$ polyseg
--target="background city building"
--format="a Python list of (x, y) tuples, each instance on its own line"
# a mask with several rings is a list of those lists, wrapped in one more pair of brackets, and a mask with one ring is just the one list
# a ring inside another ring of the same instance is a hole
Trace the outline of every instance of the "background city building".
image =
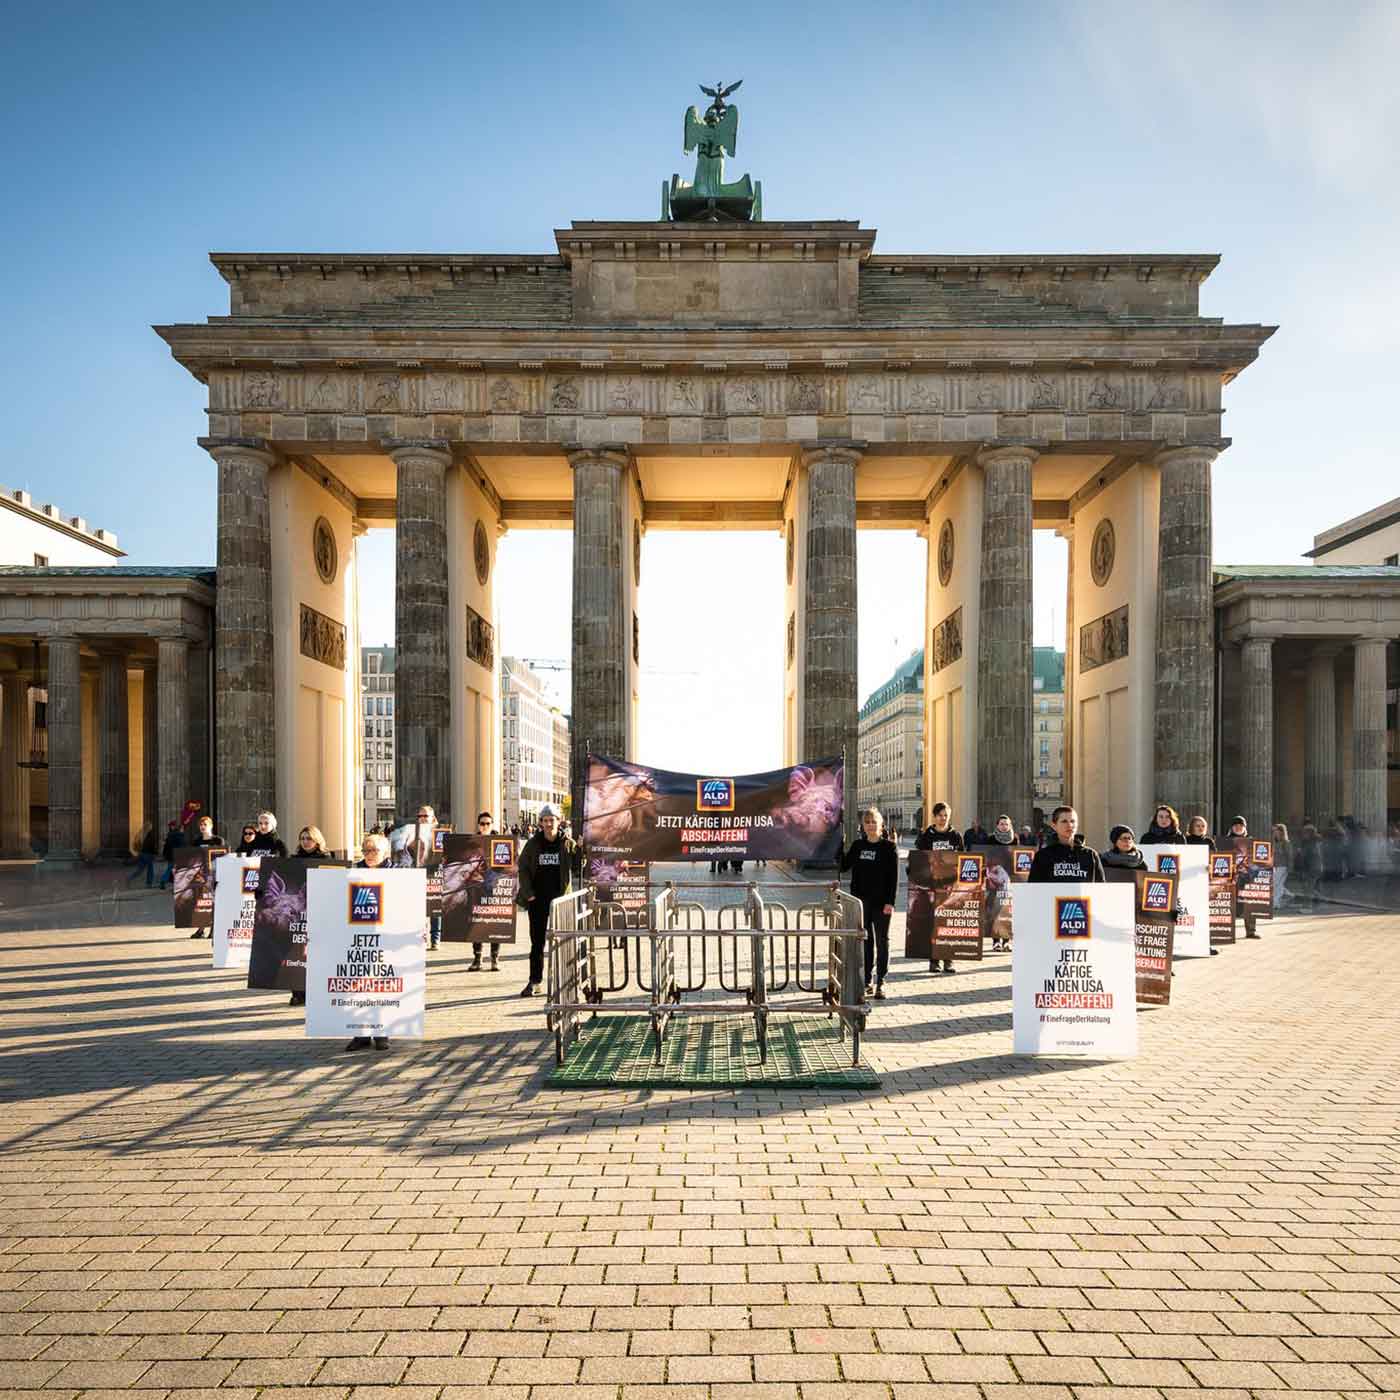
[(568, 791), (569, 723), (549, 697), (545, 680), (521, 658), (502, 657), (501, 682), (502, 710), (502, 824), (509, 827), (518, 821), (534, 822), (545, 802), (562, 808)]
[(361, 647), (361, 683), (363, 714), (363, 821), (366, 832), (375, 826), (388, 827), (395, 819), (394, 753), (395, 733), (394, 701), (395, 697), (395, 648), (391, 646)]
[(867, 698), (859, 711), (856, 791), (858, 807), (876, 806), (884, 816), (887, 826), (906, 833), (921, 825), (923, 776), (924, 652), (922, 648), (911, 655), (890, 678)]
[(1033, 658), (1032, 689), (1032, 770), (1035, 805), (1047, 811), (1062, 800), (1064, 779), (1064, 687), (1065, 653), (1052, 647), (1035, 647)]

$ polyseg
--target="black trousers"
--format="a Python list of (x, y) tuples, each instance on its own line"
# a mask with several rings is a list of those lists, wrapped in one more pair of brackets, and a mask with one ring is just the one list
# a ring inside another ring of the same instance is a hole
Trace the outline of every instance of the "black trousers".
[(544, 980), (544, 963), (551, 900), (538, 896), (527, 907), (530, 938), (529, 979), (532, 984), (542, 984)]
[[(883, 912), (883, 904), (879, 902), (863, 901), (863, 922), (866, 933), (864, 949), (864, 968), (866, 984), (884, 981), (888, 972), (889, 958), (889, 932), (891, 916)], [(872, 979), (872, 968), (876, 973)]]

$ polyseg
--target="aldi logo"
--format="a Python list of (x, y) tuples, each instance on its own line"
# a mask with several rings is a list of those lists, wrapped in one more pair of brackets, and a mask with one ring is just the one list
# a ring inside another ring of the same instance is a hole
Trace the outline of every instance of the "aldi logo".
[(1089, 901), (1086, 897), (1057, 897), (1055, 901), (1055, 936), (1057, 940), (1069, 940), (1090, 939), (1091, 932)]
[(494, 869), (509, 868), (515, 864), (514, 843), (512, 839), (493, 839), (490, 844), (490, 864)]
[(1157, 873), (1167, 874), (1175, 876), (1179, 873), (1179, 857), (1173, 853), (1162, 853), (1157, 855)]
[(382, 883), (369, 883), (351, 882), (349, 886), (349, 906), (348, 921), (353, 924), (366, 924), (377, 925), (382, 922)]
[(957, 883), (961, 886), (976, 886), (981, 884), (983, 876), (983, 857), (975, 855), (964, 855), (959, 857), (958, 866)]
[(246, 896), (255, 896), (259, 892), (260, 878), (260, 869), (256, 866), (243, 868), (241, 875), (241, 885), (242, 893)]
[(1272, 867), (1272, 842), (1260, 840), (1251, 842), (1251, 863), (1256, 866)]
[(1211, 863), (1210, 878), (1217, 882), (1229, 881), (1233, 875), (1234, 860), (1232, 854), (1212, 854)]
[(735, 787), (733, 779), (697, 779), (696, 811), (701, 812), (732, 812), (735, 808)]
[(1027, 848), (1018, 848), (1013, 851), (1013, 875), (1020, 880), (1028, 878), (1034, 859), (1034, 852)]
[(1175, 908), (1173, 881), (1169, 876), (1147, 876), (1143, 882), (1143, 907), (1145, 911), (1170, 912)]

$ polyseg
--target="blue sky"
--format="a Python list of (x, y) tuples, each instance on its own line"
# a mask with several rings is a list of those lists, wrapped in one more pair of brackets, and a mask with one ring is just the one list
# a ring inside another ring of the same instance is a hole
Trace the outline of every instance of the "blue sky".
[[(1393, 4), (1024, 4), (771, 4), (740, 9), (644, 4), (259, 4), (220, 9), (176, 4), (10, 6), (0, 69), (9, 198), (0, 234), (4, 303), (0, 372), (11, 393), (0, 450), (0, 479), (117, 531), (133, 562), (199, 562), (213, 559), (214, 471), (194, 440), (202, 431), (201, 393), (148, 327), (224, 311), (227, 290), (206, 259), (215, 250), (546, 250), (570, 218), (654, 218), (660, 179), (683, 166), (680, 117), (702, 81), (743, 77), (740, 168), (762, 178), (769, 217), (851, 217), (879, 230), (880, 251), (1216, 251), (1224, 260), (1202, 292), (1206, 314), (1282, 327), (1226, 398), (1232, 446), (1216, 467), (1216, 555), (1219, 562), (1295, 561), (1316, 530), (1398, 493), (1392, 414), (1400, 302), (1400, 263), (1394, 258), (1400, 141), (1400, 7)], [(725, 720), (727, 768), (775, 758), (781, 603), (754, 617), (689, 619), (683, 657), (666, 653), (660, 585), (642, 624), (657, 641), (646, 758), (705, 766), (683, 717), (698, 695)], [(923, 624), (919, 545), (911, 537), (863, 536), (862, 692), (917, 645)], [(568, 588), (567, 536), (507, 538), (499, 578), (504, 647), (526, 655), (567, 656), (562, 610), (536, 607), (542, 580)], [(778, 585), (777, 539), (730, 537), (723, 568)], [(649, 582), (691, 568), (703, 540), (664, 534), (648, 541)], [(369, 547), (367, 633), (382, 632), (393, 581), (372, 564), (383, 538)], [(1037, 632), (1044, 638), (1062, 586), (1051, 554), (1038, 574)]]

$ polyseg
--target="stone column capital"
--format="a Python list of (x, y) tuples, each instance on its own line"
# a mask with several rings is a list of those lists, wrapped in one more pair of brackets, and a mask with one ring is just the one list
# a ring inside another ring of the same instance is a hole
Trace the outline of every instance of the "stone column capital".
[(630, 466), (632, 460), (630, 451), (624, 445), (601, 445), (593, 447), (573, 446), (565, 448), (565, 454), (571, 469), (596, 465), (605, 465), (624, 471)]
[(1243, 639), (1242, 644), (1242, 653), (1258, 656), (1261, 652), (1266, 656), (1271, 656), (1276, 639), (1271, 636), (1250, 636)]
[(800, 451), (800, 463), (805, 468), (810, 467), (814, 462), (831, 461), (845, 463), (853, 468), (858, 467), (864, 455), (867, 444), (863, 441), (851, 440), (835, 440), (828, 443), (804, 443)]
[(1040, 455), (1040, 451), (1037, 447), (1027, 444), (993, 444), (978, 448), (974, 459), (979, 466), (984, 468), (990, 465), (1008, 464), (1033, 466)]
[(1352, 639), (1351, 646), (1354, 651), (1366, 646), (1375, 646), (1386, 647), (1394, 639), (1385, 633), (1364, 634)]
[(450, 445), (443, 440), (429, 439), (385, 439), (382, 444), (386, 452), (397, 466), (407, 463), (438, 466), (445, 470), (453, 463)]
[(1208, 465), (1213, 464), (1225, 444), (1191, 444), (1189, 445), (1174, 445), (1161, 449), (1149, 460), (1159, 468), (1171, 465), (1178, 461), (1203, 462)]
[(197, 438), (198, 445), (204, 448), (216, 462), (222, 463), (227, 460), (258, 463), (269, 469), (274, 465), (277, 459), (265, 439), (253, 437), (226, 438), (212, 437)]

